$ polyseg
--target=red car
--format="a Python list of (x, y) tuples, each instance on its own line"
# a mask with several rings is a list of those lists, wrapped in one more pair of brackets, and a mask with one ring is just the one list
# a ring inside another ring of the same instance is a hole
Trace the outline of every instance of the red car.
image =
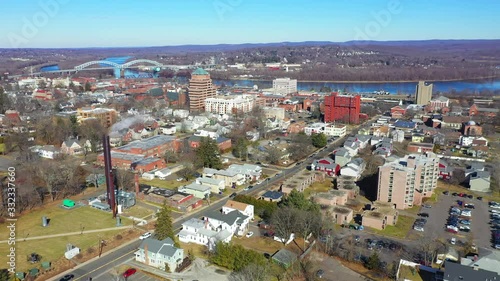
[(123, 277), (126, 278), (136, 273), (138, 271), (134, 268), (130, 268), (128, 269), (123, 273)]

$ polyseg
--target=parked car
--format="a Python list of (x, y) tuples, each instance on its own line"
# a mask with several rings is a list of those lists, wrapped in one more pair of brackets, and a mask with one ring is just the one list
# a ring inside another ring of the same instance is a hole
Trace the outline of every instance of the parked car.
[(246, 236), (248, 238), (252, 236), (253, 236), (254, 233), (251, 231), (247, 233)]
[(422, 205), (423, 208), (430, 208), (433, 206), (426, 204)]
[(147, 239), (148, 238), (152, 236), (152, 233), (148, 232), (147, 232), (143, 234), (138, 238), (141, 240)]
[(475, 209), (475, 208), (474, 204), (465, 204), (464, 207), (470, 209)]
[(452, 196), (458, 196), (458, 193), (454, 192), (453, 194), (452, 192)]
[(180, 182), (184, 180), (184, 178), (177, 178), (176, 181)]
[(68, 281), (74, 278), (74, 275), (73, 274), (69, 274), (67, 275), (66, 275), (60, 279), (58, 280), (61, 281)]
[(127, 278), (135, 274), (138, 271), (134, 268), (130, 268), (128, 269), (123, 273), (123, 277), (126, 278)]
[(462, 224), (466, 225), (470, 225), (470, 223), (471, 225), (470, 220), (460, 220), (459, 222)]
[(467, 198), (472, 199), (474, 198), (473, 195), (467, 195)]
[(233, 193), (228, 197), (233, 198), (237, 196), (237, 193)]
[(443, 194), (445, 195), (449, 195), (449, 191), (444, 191)]
[(456, 244), (456, 238), (454, 237), (452, 237), (450, 241), (451, 244), (454, 245)]
[(425, 217), (429, 217), (429, 214), (427, 213), (419, 213), (418, 216)]
[(477, 200), (482, 201), (483, 197), (482, 197), (478, 196), (480, 197), (476, 197)]

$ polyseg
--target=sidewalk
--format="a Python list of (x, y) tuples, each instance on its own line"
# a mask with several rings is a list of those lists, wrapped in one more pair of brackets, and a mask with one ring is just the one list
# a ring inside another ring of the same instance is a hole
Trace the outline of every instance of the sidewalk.
[[(108, 231), (118, 230), (122, 229), (133, 228), (133, 224), (129, 226), (125, 226), (109, 228), (100, 229), (84, 231), (83, 232), (79, 231), (77, 232), (63, 233), (50, 235), (40, 236), (16, 239), (16, 241), (22, 242), (21, 241), (37, 240), (51, 238), (61, 237), (65, 236), (80, 235), (91, 233), (101, 232)], [(0, 243), (6, 243), (10, 240), (1, 240)]]

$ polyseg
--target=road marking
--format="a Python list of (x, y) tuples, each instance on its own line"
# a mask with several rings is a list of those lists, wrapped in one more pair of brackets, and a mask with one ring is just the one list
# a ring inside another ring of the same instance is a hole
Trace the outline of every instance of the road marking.
[(120, 259), (127, 255), (128, 255), (136, 251), (135, 249), (131, 251), (103, 265), (89, 272), (84, 275), (80, 276), (82, 277), (76, 277), (78, 278), (74, 279), (75, 281), (80, 280), (86, 276), (87, 276), (92, 273), (114, 262), (115, 262)]

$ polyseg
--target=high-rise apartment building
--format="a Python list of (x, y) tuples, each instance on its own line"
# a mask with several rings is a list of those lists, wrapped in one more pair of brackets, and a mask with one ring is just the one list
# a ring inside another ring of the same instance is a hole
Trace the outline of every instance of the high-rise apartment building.
[(426, 155), (408, 155), (398, 160), (385, 164), (379, 168), (377, 199), (379, 201), (393, 204), (398, 209), (405, 209), (410, 208), (415, 205), (421, 205), (423, 198), (430, 197), (437, 185), (437, 180), (439, 176), (439, 159), (433, 152)]
[(284, 78), (279, 78), (274, 80), (273, 81), (273, 89), (276, 94), (289, 94), (297, 92), (297, 81), (296, 79)]
[(433, 84), (427, 83), (424, 81), (419, 81), (416, 87), (415, 101), (417, 105), (426, 105), (431, 101), (432, 97), (433, 88)]
[(336, 121), (340, 121), (352, 124), (359, 124), (359, 119), (361, 104), (361, 99), (359, 95), (355, 96), (344, 95), (340, 95), (334, 91), (330, 96), (326, 96), (324, 102), (324, 119), (325, 123)]
[(189, 83), (188, 92), (189, 104), (191, 112), (197, 112), (204, 111), (205, 107), (205, 100), (216, 96), (216, 89), (211, 80), (210, 75), (208, 72), (200, 68), (198, 68), (193, 72)]

